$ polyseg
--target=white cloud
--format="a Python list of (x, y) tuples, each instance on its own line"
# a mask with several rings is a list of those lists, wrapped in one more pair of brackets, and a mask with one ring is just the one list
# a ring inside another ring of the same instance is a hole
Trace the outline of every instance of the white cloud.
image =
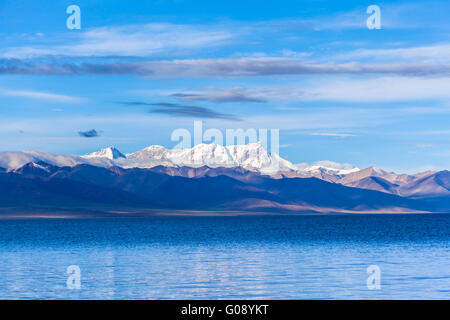
[(78, 103), (87, 100), (84, 98), (72, 96), (57, 94), (44, 92), (32, 91), (8, 90), (0, 89), (0, 95), (1, 95), (26, 98), (44, 100), (57, 102), (68, 103)]
[(323, 136), (336, 137), (343, 138), (357, 136), (353, 134), (339, 133), (324, 133), (320, 132), (318, 133), (312, 133), (309, 135), (314, 136)]
[[(51, 55), (56, 56), (76, 56), (80, 57), (103, 56), (137, 56), (141, 57), (169, 51), (199, 48), (206, 48), (228, 44), (233, 40), (244, 41), (249, 38), (265, 36), (269, 33), (274, 34), (283, 34), (288, 31), (309, 30), (319, 30), (365, 28), (365, 11), (363, 9), (329, 16), (321, 16), (310, 18), (300, 18), (245, 22), (231, 21), (224, 23), (198, 24), (178, 24), (158, 22), (143, 24), (135, 24), (119, 26), (107, 26), (87, 29), (65, 38), (65, 42), (60, 41), (60, 38), (45, 34), (47, 43), (32, 46), (18, 46), (6, 47), (0, 51), (0, 56), (5, 58), (22, 59)], [(283, 53), (289, 56), (299, 56), (299, 54), (285, 49)], [(44, 34), (36, 34), (42, 43)]]
[(410, 101), (432, 99), (450, 99), (450, 78), (424, 78), (402, 77), (379, 77), (381, 78), (364, 79), (354, 79), (334, 80), (319, 84), (315, 87), (304, 89), (305, 92), (299, 98), (306, 100), (327, 100), (332, 101), (365, 102)]
[[(425, 77), (355, 77), (340, 77), (330, 80), (316, 80), (312, 78), (306, 81), (286, 86), (262, 86), (250, 88), (241, 87), (227, 88), (206, 88), (194, 90), (164, 91), (168, 95), (172, 94), (192, 100), (205, 100), (214, 101), (221, 98), (230, 101), (232, 96), (238, 101), (265, 101), (278, 102), (315, 101), (362, 102), (376, 102), (432, 100), (450, 100), (450, 77), (435, 78)], [(411, 112), (438, 112), (443, 109), (434, 110), (430, 108), (411, 108)], [(294, 111), (300, 109), (290, 106), (276, 106), (277, 110)], [(240, 95), (230, 95), (234, 92)]]
[(372, 61), (396, 61), (422, 63), (450, 63), (450, 44), (446, 43), (438, 44), (426, 46), (411, 47), (403, 48), (377, 49), (360, 49), (342, 54), (335, 57), (339, 60), (347, 61), (357, 59), (369, 59)]
[(114, 27), (114, 26), (95, 28), (89, 30), (81, 33), (76, 37), (70, 39), (69, 43), (54, 45), (50, 44), (33, 46), (11, 47), (5, 49), (1, 51), (4, 58), (8, 58), (23, 59), (49, 55), (62, 56), (76, 56), (80, 57), (105, 56), (148, 56), (165, 51), (172, 51), (212, 46), (222, 45), (228, 42), (233, 36), (230, 32), (212, 27), (189, 25), (180, 25), (165, 23), (152, 23), (143, 25), (131, 25)]
[(324, 167), (332, 169), (343, 170), (349, 170), (357, 168), (353, 165), (348, 163), (338, 163), (333, 161), (327, 160), (322, 160), (324, 161), (319, 161), (312, 163), (313, 164), (303, 162), (303, 163), (296, 164), (298, 168), (305, 169), (312, 166)]

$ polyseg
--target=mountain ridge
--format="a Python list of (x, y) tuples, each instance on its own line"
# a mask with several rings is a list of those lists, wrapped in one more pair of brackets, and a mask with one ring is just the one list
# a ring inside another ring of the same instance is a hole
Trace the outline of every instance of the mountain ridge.
[[(41, 162), (39, 164), (30, 163), (20, 168), (0, 173), (0, 207), (23, 206), (30, 208), (36, 207), (59, 208), (64, 207), (72, 209), (77, 206), (90, 208), (107, 207), (111, 210), (145, 210), (149, 209), (160, 210), (213, 210), (252, 211), (298, 213), (315, 213), (338, 212), (346, 213), (369, 212), (427, 212), (429, 208), (420, 200), (408, 199), (381, 192), (348, 187), (314, 178), (275, 179), (265, 175), (231, 168), (195, 168), (203, 173), (202, 177), (191, 178), (178, 175), (171, 175), (164, 172), (164, 167), (154, 168), (139, 168), (103, 167), (81, 164), (75, 166), (57, 167)], [(185, 174), (193, 168), (177, 168), (180, 174)], [(241, 179), (248, 174), (253, 175), (253, 179)]]
[(330, 180), (335, 180), (351, 172), (360, 170), (348, 164), (343, 165), (329, 161), (320, 161), (311, 165), (301, 164), (296, 165), (276, 154), (271, 153), (259, 142), (245, 145), (225, 146), (214, 144), (199, 144), (191, 148), (179, 150), (171, 150), (159, 145), (153, 145), (132, 153), (124, 154), (114, 147), (109, 147), (84, 155), (61, 155), (36, 151), (0, 151), (0, 167), (8, 169), (17, 169), (30, 162), (37, 162), (41, 161), (58, 166), (74, 166), (78, 164), (88, 164), (105, 167), (118, 166), (129, 168), (134, 167), (149, 168), (161, 165), (168, 167), (199, 167), (204, 166), (213, 167), (241, 167), (248, 170), (269, 175), (284, 174), (289, 173), (300, 176), (317, 176), (322, 175), (330, 176)]
[(260, 143), (254, 143), (240, 146), (224, 146), (213, 144), (199, 144), (190, 149), (176, 150), (170, 150), (158, 145), (150, 146), (132, 153), (124, 154), (114, 147), (108, 147), (84, 156), (68, 155), (60, 155), (43, 152), (32, 151), (14, 152), (0, 152), (0, 167), (4, 167), (6, 171), (21, 168), (30, 163), (38, 165), (42, 162), (57, 167), (72, 167), (82, 164), (109, 168), (113, 167), (130, 168), (154, 168), (169, 175), (193, 178), (216, 175), (221, 171), (226, 175), (242, 181), (249, 181), (260, 178), (255, 173), (278, 179), (314, 177), (325, 181), (339, 184), (350, 187), (373, 190), (406, 197), (450, 196), (450, 184), (447, 171), (428, 171), (411, 175), (388, 172), (376, 167), (369, 167), (361, 170), (349, 164), (341, 164), (329, 161), (320, 161), (310, 165), (304, 163), (294, 164), (276, 154), (272, 154)]

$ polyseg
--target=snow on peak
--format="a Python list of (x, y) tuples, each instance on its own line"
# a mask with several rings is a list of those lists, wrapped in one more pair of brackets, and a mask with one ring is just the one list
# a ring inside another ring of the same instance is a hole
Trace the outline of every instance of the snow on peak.
[(324, 174), (336, 176), (341, 176), (358, 171), (360, 169), (348, 164), (340, 164), (329, 161), (323, 161), (312, 164), (301, 164), (295, 165), (277, 154), (269, 152), (261, 143), (251, 143), (246, 145), (233, 145), (225, 146), (217, 144), (198, 144), (191, 148), (179, 150), (166, 149), (165, 147), (157, 145), (150, 146), (136, 152), (124, 155), (114, 147), (109, 147), (84, 156), (66, 155), (58, 155), (41, 152), (30, 151), (26, 152), (0, 152), (0, 166), (9, 169), (17, 169), (30, 162), (38, 163), (42, 161), (51, 165), (60, 166), (74, 166), (78, 164), (87, 164), (105, 167), (117, 166), (125, 168), (149, 168), (157, 166), (174, 167), (196, 167), (207, 166), (213, 168), (221, 167), (230, 168), (240, 167), (250, 171), (271, 175), (276, 175), (280, 173), (288, 173), (288, 176), (320, 176)]
[(30, 165), (31, 166), (38, 169), (45, 171), (49, 173), (50, 171), (51, 170), (47, 167), (41, 164), (33, 162), (31, 162)]
[(359, 169), (349, 164), (341, 164), (330, 161), (322, 161), (311, 164), (301, 164), (295, 165), (276, 154), (270, 153), (261, 142), (242, 145), (231, 145), (225, 146), (213, 143), (209, 144), (198, 144), (193, 147), (179, 150), (166, 149), (165, 147), (158, 145), (149, 146), (136, 152), (124, 155), (113, 147), (103, 149), (82, 157), (90, 161), (94, 160), (109, 159), (111, 164), (127, 168), (136, 167), (145, 168), (149, 168), (157, 166), (176, 167), (186, 166), (189, 167), (196, 167), (207, 166), (212, 168), (221, 167), (230, 168), (241, 167), (247, 170), (271, 175), (281, 172), (289, 172), (303, 176), (315, 176), (324, 173), (329, 175), (342, 176), (354, 172), (359, 171)]
[(332, 175), (346, 175), (355, 172), (360, 171), (360, 169), (350, 164), (346, 163), (342, 164), (331, 161), (319, 161), (312, 164), (302, 163), (297, 165), (298, 171), (307, 175), (315, 175), (320, 173), (324, 173)]
[(126, 158), (126, 156), (120, 152), (117, 148), (113, 147), (110, 147), (102, 149), (100, 151), (96, 152), (83, 156), (83, 158), (88, 158), (86, 159), (93, 158), (106, 158), (112, 160), (113, 160), (121, 158)]
[(127, 154), (126, 161), (119, 160), (126, 167), (151, 167), (156, 165), (200, 167), (200, 166), (219, 167), (242, 167), (248, 170), (262, 172), (266, 173), (282, 171), (291, 171), (296, 169), (295, 165), (275, 155), (270, 154), (261, 143), (251, 143), (246, 145), (224, 146), (212, 143), (213, 144), (198, 144), (191, 148), (179, 150), (170, 150), (160, 146), (151, 146), (131, 154)]

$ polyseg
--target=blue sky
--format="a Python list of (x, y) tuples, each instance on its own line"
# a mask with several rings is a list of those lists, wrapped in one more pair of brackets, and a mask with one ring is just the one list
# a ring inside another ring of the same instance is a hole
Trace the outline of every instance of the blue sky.
[[(450, 25), (447, 17), (450, 7), (448, 1), (225, 1), (48, 1), (0, 1), (0, 150), (39, 150), (57, 153), (82, 154), (113, 144), (123, 152), (132, 152), (155, 143), (171, 148), (177, 143), (170, 140), (171, 131), (178, 128), (192, 129), (194, 120), (203, 120), (205, 128), (268, 128), (280, 129), (280, 155), (295, 163), (328, 160), (351, 163), (361, 167), (375, 165), (398, 173), (450, 168)], [(368, 30), (366, 7), (376, 3), (381, 9), (381, 30)], [(81, 30), (68, 30), (66, 8), (73, 3), (81, 8)], [(92, 130), (98, 131), (98, 136), (78, 134)]]

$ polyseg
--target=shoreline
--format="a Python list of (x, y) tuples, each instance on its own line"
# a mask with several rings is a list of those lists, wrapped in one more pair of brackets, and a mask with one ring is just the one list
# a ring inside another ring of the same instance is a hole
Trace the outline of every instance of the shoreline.
[(96, 208), (63, 208), (59, 209), (39, 208), (0, 208), (0, 220), (5, 220), (20, 219), (24, 220), (33, 219), (85, 219), (138, 218), (165, 217), (233, 217), (282, 216), (331, 216), (341, 215), (345, 216), (358, 215), (423, 215), (450, 214), (447, 212), (423, 212), (419, 211), (415, 212), (397, 211), (333, 211), (317, 212), (313, 211), (307, 212), (265, 211), (211, 210), (149, 209), (124, 209), (120, 210), (116, 209)]

